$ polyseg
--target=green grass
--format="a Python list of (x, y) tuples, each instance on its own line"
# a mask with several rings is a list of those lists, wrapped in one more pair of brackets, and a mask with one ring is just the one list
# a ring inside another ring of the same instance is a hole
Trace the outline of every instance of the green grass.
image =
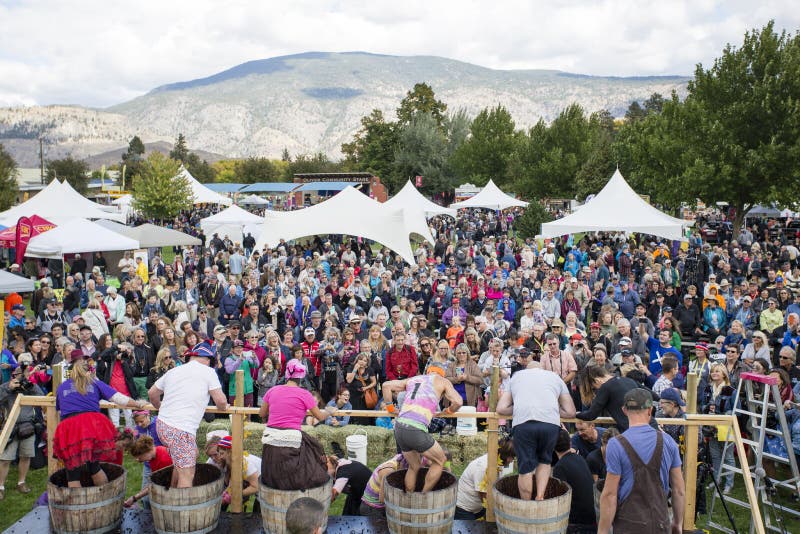
[[(6, 495), (4, 500), (0, 502), (0, 509), (4, 510), (0, 515), (0, 532), (5, 530), (31, 510), (39, 496), (47, 490), (47, 467), (29, 472), (26, 481), (32, 492), (26, 495), (19, 494), (15, 489), (18, 481), (16, 466), (12, 466), (5, 484), (6, 488)], [(124, 462), (124, 467), (127, 472), (126, 496), (131, 496), (141, 488), (142, 465), (126, 455)]]

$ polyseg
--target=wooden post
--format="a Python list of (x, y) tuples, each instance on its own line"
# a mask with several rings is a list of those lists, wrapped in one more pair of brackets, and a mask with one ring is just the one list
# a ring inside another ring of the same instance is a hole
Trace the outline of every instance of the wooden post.
[[(48, 469), (48, 474), (51, 475), (59, 469), (61, 463), (53, 455), (53, 439), (60, 419), (54, 403), (52, 406), (48, 406), (45, 410), (47, 433)], [(64, 366), (57, 364), (52, 367), (52, 387), (54, 396), (63, 381), (63, 376)]]
[[(243, 469), (244, 415), (235, 411), (231, 416), (231, 432), (232, 442), (231, 459), (232, 457), (230, 490), (231, 492), (231, 513), (242, 513), (243, 509), (243, 497), (242, 493)], [(235, 379), (236, 393), (234, 406), (238, 408), (243, 407), (244, 401), (244, 371), (240, 369), (235, 372)]]
[[(486, 477), (487, 482), (486, 491), (486, 522), (495, 522), (494, 509), (494, 501), (492, 489), (497, 479), (498, 471), (498, 446), (499, 422), (496, 415), (487, 419), (487, 447), (488, 461)], [(499, 396), (500, 374), (500, 366), (494, 365), (492, 369), (489, 404), (488, 408), (490, 412), (495, 412)]]
[(11, 409), (10, 409), (6, 419), (5, 424), (0, 432), (0, 451), (5, 450), (6, 446), (17, 421), (21, 407), (21, 403), (23, 395), (17, 395)]
[[(685, 446), (684, 463), (685, 472), (684, 474), (686, 491), (685, 496), (685, 504), (683, 526), (683, 531), (694, 531), (696, 527), (695, 522), (696, 494), (699, 440), (697, 427), (687, 426), (684, 429), (684, 442)], [(690, 414), (697, 414), (698, 373), (694, 372), (687, 375), (687, 400), (685, 413)]]
[(751, 509), (751, 517), (752, 515), (751, 525), (756, 534), (765, 534), (765, 529), (762, 516), (760, 510), (756, 493), (751, 475), (749, 464), (743, 442), (737, 417), (732, 415), (730, 417), (731, 423), (734, 433), (735, 444), (747, 494)]

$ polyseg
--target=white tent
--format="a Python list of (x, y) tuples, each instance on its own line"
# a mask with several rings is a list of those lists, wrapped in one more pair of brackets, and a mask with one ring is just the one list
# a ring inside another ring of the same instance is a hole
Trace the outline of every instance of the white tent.
[[(265, 219), (234, 204), (218, 213), (201, 220), (199, 225), (207, 237), (217, 232), (223, 238), (226, 234), (234, 243), (241, 243), (248, 228), (256, 227), (260, 228)], [(252, 236), (257, 237), (255, 232)]]
[(26, 251), (25, 256), (48, 258), (60, 258), (65, 254), (102, 251), (134, 250), (141, 247), (137, 240), (119, 234), (100, 225), (81, 218), (74, 218), (49, 231), (31, 238)]
[(238, 203), (248, 205), (254, 205), (263, 206), (269, 204), (267, 200), (253, 194), (244, 197), (239, 200)]
[(6, 226), (14, 226), (20, 217), (38, 215), (48, 220), (58, 219), (63, 220), (77, 217), (87, 219), (109, 219), (124, 222), (124, 215), (105, 211), (102, 206), (93, 202), (79, 194), (65, 180), (64, 184), (55, 179), (37, 194), (22, 204), (15, 206), (4, 212), (0, 213), (0, 223)]
[(187, 179), (191, 187), (194, 198), (194, 204), (220, 204), (228, 206), (232, 204), (232, 200), (225, 196), (215, 192), (205, 186), (193, 177), (185, 167), (181, 166), (179, 175)]
[(683, 228), (690, 223), (663, 213), (646, 202), (631, 188), (617, 169), (605, 187), (593, 198), (581, 207), (579, 211), (552, 222), (542, 224), (542, 237), (550, 237), (581, 232), (604, 231), (645, 233), (675, 240), (684, 239)]
[(33, 281), (29, 279), (4, 270), (0, 270), (0, 294), (32, 292), (36, 289)]
[(409, 179), (399, 192), (384, 203), (384, 205), (394, 208), (401, 207), (416, 207), (422, 209), (428, 218), (438, 215), (447, 215), (455, 218), (458, 210), (439, 205), (430, 200), (419, 192)]
[(123, 225), (110, 221), (99, 221), (96, 223), (121, 235), (137, 240), (140, 244), (140, 248), (158, 248), (166, 246), (198, 246), (202, 243), (200, 239), (179, 231), (147, 223), (134, 227)]
[(410, 229), (404, 209), (391, 209), (369, 198), (350, 185), (328, 200), (316, 205), (296, 211), (282, 212), (268, 210), (265, 214), (265, 220), (262, 233), (257, 239), (256, 249), (266, 245), (273, 248), (282, 239), (289, 241), (304, 237), (326, 234), (340, 234), (364, 237), (380, 243), (396, 252), (409, 264), (415, 263), (409, 237), (417, 229)]
[(496, 210), (500, 210), (512, 207), (527, 207), (528, 203), (517, 199), (502, 192), (494, 183), (491, 179), (480, 192), (468, 199), (450, 205), (451, 209), (470, 208), (484, 208)]

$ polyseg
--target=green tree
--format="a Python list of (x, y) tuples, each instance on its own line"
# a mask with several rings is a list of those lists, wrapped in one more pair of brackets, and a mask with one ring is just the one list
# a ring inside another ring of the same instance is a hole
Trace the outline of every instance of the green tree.
[(181, 133), (179, 133), (175, 143), (172, 150), (170, 151), (169, 156), (171, 158), (186, 164), (187, 160), (189, 156), (189, 150), (187, 146), (185, 136)]
[(238, 161), (235, 166), (235, 177), (232, 181), (238, 183), (245, 183), (270, 182), (283, 181), (281, 176), (278, 170), (271, 160), (264, 158), (258, 158), (252, 157), (245, 160)]
[(640, 105), (638, 101), (633, 101), (629, 106), (625, 114), (626, 121), (633, 122), (638, 121), (643, 119), (648, 115), (644, 108)]
[(147, 217), (151, 217), (162, 220), (175, 217), (182, 210), (191, 208), (193, 203), (193, 193), (188, 180), (179, 174), (180, 162), (167, 157), (158, 152), (152, 152), (143, 163), (140, 174), (134, 185), (133, 194), (133, 207)]
[(781, 205), (788, 205), (800, 199), (796, 184), (800, 176), (800, 100), (800, 37), (776, 33), (771, 21), (764, 29), (747, 32), (741, 47), (727, 46), (709, 70), (697, 65), (694, 78), (688, 85), (688, 95), (682, 103), (675, 95), (663, 104), (663, 113), (652, 115), (620, 136), (618, 149), (622, 159), (629, 160), (637, 178), (646, 183), (657, 199), (674, 206), (682, 202), (692, 202), (698, 198), (707, 204), (725, 200), (734, 210), (734, 233), (738, 234), (745, 213), (755, 204), (775, 202)]
[(17, 173), (17, 165), (14, 159), (6, 150), (4, 146), (0, 143), (0, 211), (4, 211), (15, 205), (18, 192)]
[(648, 99), (644, 101), (643, 106), (645, 111), (648, 115), (653, 113), (660, 114), (662, 111), (665, 100), (661, 94), (657, 93), (653, 93)]
[(383, 113), (379, 110), (375, 109), (368, 115), (361, 118), (361, 126), (350, 143), (343, 144), (341, 150), (345, 157), (344, 163), (349, 169), (366, 172), (370, 172), (382, 178), (383, 181), (390, 179), (394, 164), (394, 156), (398, 143), (398, 124), (385, 121)]
[(237, 182), (236, 177), (236, 164), (237, 166), (240, 160), (234, 160), (219, 160), (211, 165), (216, 177), (216, 181), (220, 182), (235, 183)]
[(145, 147), (142, 141), (138, 136), (134, 136), (129, 143), (127, 150), (121, 157), (122, 161), (120, 167), (121, 172), (124, 168), (124, 178), (125, 184), (120, 184), (126, 187), (133, 183), (136, 177), (140, 174), (145, 152)]
[(338, 162), (331, 161), (324, 153), (319, 152), (313, 155), (299, 154), (293, 160), (286, 165), (281, 181), (290, 182), (293, 180), (294, 174), (301, 173), (332, 173), (342, 171), (343, 165)]
[(46, 161), (46, 178), (48, 182), (56, 178), (60, 180), (65, 180), (77, 191), (82, 194), (85, 194), (88, 188), (89, 178), (89, 166), (87, 162), (83, 160), (75, 159), (70, 155), (65, 158)]
[(284, 147), (282, 153), (281, 157), (281, 161), (288, 162), (292, 161), (291, 160), (291, 156), (289, 152), (288, 148)]
[(463, 142), (466, 131), (465, 114), (457, 114), (452, 117), (446, 117), (441, 126), (433, 116), (428, 114), (419, 114), (408, 124), (401, 127), (399, 131), (398, 145), (394, 158), (394, 169), (388, 180), (384, 180), (392, 192), (396, 192), (410, 179), (416, 176), (423, 176), (422, 192), (430, 194), (451, 190), (457, 185), (457, 175), (450, 164), (451, 156), (457, 149), (458, 143)]
[(215, 181), (216, 177), (216, 172), (212, 166), (205, 160), (201, 160), (199, 156), (194, 152), (190, 152), (186, 158), (184, 164), (188, 171), (201, 183), (210, 183)]
[(541, 228), (542, 224), (553, 220), (552, 216), (539, 201), (533, 201), (528, 206), (522, 216), (515, 220), (515, 226), (517, 229), (520, 237), (524, 238), (533, 237), (541, 233)]
[(410, 124), (415, 117), (420, 114), (427, 114), (433, 117), (437, 125), (441, 127), (444, 122), (447, 105), (441, 101), (436, 99), (433, 89), (427, 83), (417, 83), (412, 90), (408, 91), (397, 110), (397, 116), (401, 124)]
[(599, 130), (592, 144), (592, 148), (586, 160), (581, 166), (576, 175), (576, 198), (582, 201), (589, 195), (598, 193), (605, 185), (615, 170), (615, 162), (613, 146), (613, 136), (605, 130)]
[(491, 178), (499, 185), (510, 181), (509, 163), (516, 147), (515, 124), (509, 112), (503, 107), (499, 105), (495, 108), (482, 110), (471, 123), (469, 138), (462, 144), (454, 155), (454, 164), (461, 174), (477, 185), (485, 185)]
[(520, 136), (516, 151), (510, 164), (510, 172), (518, 178), (514, 186), (522, 196), (528, 198), (573, 198), (576, 192), (576, 174), (588, 157), (590, 151), (593, 134), (590, 122), (581, 106), (572, 104), (559, 114), (549, 127), (541, 120), (524, 135)]

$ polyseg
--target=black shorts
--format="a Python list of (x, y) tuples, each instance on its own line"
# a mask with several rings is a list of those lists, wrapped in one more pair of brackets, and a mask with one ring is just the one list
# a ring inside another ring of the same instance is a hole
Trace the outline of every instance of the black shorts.
[(428, 432), (402, 423), (396, 423), (394, 433), (396, 442), (401, 452), (415, 451), (421, 453), (425, 452), (435, 445), (435, 440)]
[(560, 430), (559, 426), (548, 423), (536, 421), (529, 421), (513, 427), (513, 443), (518, 465), (518, 472), (523, 475), (533, 472), (539, 464), (550, 465)]

